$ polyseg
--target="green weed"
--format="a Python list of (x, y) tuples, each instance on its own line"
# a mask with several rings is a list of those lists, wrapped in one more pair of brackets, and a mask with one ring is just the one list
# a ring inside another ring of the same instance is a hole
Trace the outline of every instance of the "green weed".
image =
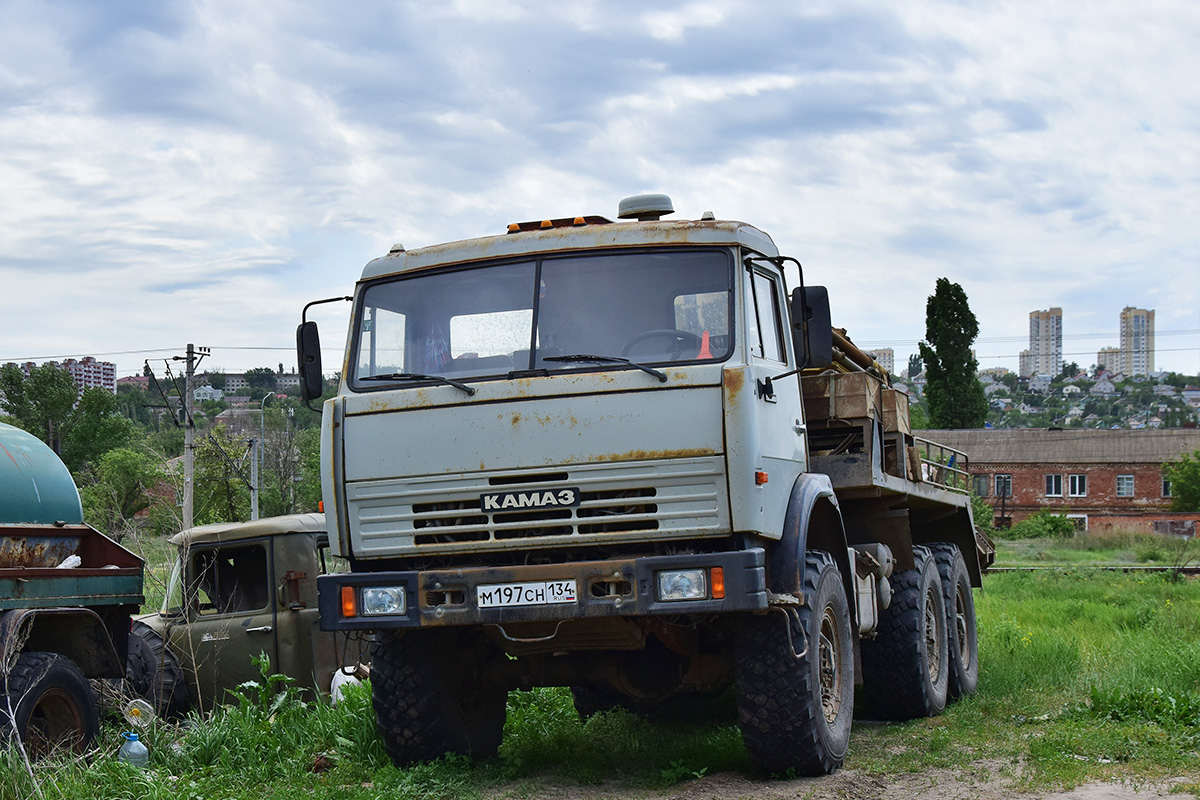
[[(981, 678), (978, 694), (953, 704), (939, 717), (889, 725), (856, 722), (847, 767), (869, 775), (951, 768), (960, 774), (1006, 773), (1018, 789), (1070, 785), (1087, 780), (1150, 780), (1176, 776), (1200, 786), (1200, 581), (1172, 581), (1160, 574), (1126, 574), (1075, 568), (1071, 570), (990, 575), (977, 593)], [(231, 703), (203, 717), (194, 715), (180, 722), (160, 721), (142, 733), (152, 752), (149, 768), (138, 771), (115, 760), (123, 721), (107, 721), (96, 748), (84, 758), (58, 757), (35, 764), (32, 779), (13, 750), (0, 750), (0, 800), (35, 798), (170, 798), (337, 798), (467, 798), (534, 794), (547, 785), (603, 785), (605, 792), (643, 794), (692, 778), (727, 771), (752, 771), (737, 729), (727, 718), (689, 724), (655, 723), (617, 708), (580, 722), (567, 689), (544, 689), (510, 693), (504, 740), (497, 758), (481, 762), (452, 757), (401, 770), (391, 764), (375, 731), (369, 685), (353, 686), (339, 705), (307, 701), (260, 659), (260, 679), (241, 686)]]

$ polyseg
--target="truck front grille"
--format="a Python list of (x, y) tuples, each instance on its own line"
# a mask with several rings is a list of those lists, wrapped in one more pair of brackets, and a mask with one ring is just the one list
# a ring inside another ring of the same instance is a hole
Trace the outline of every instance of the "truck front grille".
[[(656, 462), (580, 465), (565, 472), (491, 475), (484, 473), (454, 478), (436, 477), (351, 484), (347, 488), (352, 530), (359, 543), (355, 551), (368, 558), (373, 553), (461, 552), (467, 550), (552, 546), (626, 540), (724, 534), (728, 529), (728, 502), (721, 458), (693, 458)], [(480, 498), (500, 486), (507, 491), (579, 489), (579, 504), (573, 507), (524, 508), (484, 511)]]

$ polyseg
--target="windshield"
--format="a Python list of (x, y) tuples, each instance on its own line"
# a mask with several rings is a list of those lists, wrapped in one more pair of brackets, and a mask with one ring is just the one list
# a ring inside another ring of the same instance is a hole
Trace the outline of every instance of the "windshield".
[(173, 566), (168, 582), (166, 592), (160, 611), (163, 615), (181, 613), (183, 609), (182, 574), (182, 559), (177, 559)]
[(667, 364), (726, 359), (732, 347), (730, 304), (732, 273), (731, 254), (724, 249), (613, 253), (562, 257), (416, 274), (369, 285), (362, 294), (351, 382), (357, 388), (377, 388), (383, 375), (398, 380), (419, 380), (437, 376), (455, 379), (504, 376), (520, 371), (630, 368), (621, 359), (642, 364)]

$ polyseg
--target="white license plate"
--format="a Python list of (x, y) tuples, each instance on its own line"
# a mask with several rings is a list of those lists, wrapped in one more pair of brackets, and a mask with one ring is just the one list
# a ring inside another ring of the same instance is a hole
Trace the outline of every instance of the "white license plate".
[(559, 580), (485, 585), (477, 586), (477, 595), (476, 602), (478, 608), (491, 608), (573, 603), (577, 601), (576, 580)]

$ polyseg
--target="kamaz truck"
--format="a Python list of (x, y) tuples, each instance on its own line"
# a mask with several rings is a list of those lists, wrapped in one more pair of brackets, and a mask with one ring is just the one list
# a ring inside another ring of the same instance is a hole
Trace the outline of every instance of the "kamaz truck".
[[(760, 229), (705, 213), (695, 220), (665, 221), (673, 206), (664, 194), (623, 199), (616, 222), (596, 215), (515, 222), (502, 234), (408, 250), (400, 245), (367, 264), (356, 287), (339, 390), (323, 404), (323, 492), (331, 549), (349, 560), (351, 571), (318, 578), (321, 627), (370, 633), (376, 640), (371, 677), (377, 728), (397, 765), (432, 759), (449, 752), (487, 758), (501, 742), (508, 691), (540, 686), (570, 686), (581, 715), (620, 705), (639, 713), (697, 705), (733, 686), (744, 743), (755, 764), (769, 772), (832, 773), (846, 757), (855, 707), (872, 718), (901, 719), (938, 714), (951, 698), (974, 692), (978, 674), (973, 588), (992, 551), (973, 526), (964, 455), (913, 436), (904, 395), (891, 387), (887, 373), (831, 324), (829, 296)], [(310, 401), (322, 395), (320, 340), (309, 304), (296, 335), (304, 395)]]

